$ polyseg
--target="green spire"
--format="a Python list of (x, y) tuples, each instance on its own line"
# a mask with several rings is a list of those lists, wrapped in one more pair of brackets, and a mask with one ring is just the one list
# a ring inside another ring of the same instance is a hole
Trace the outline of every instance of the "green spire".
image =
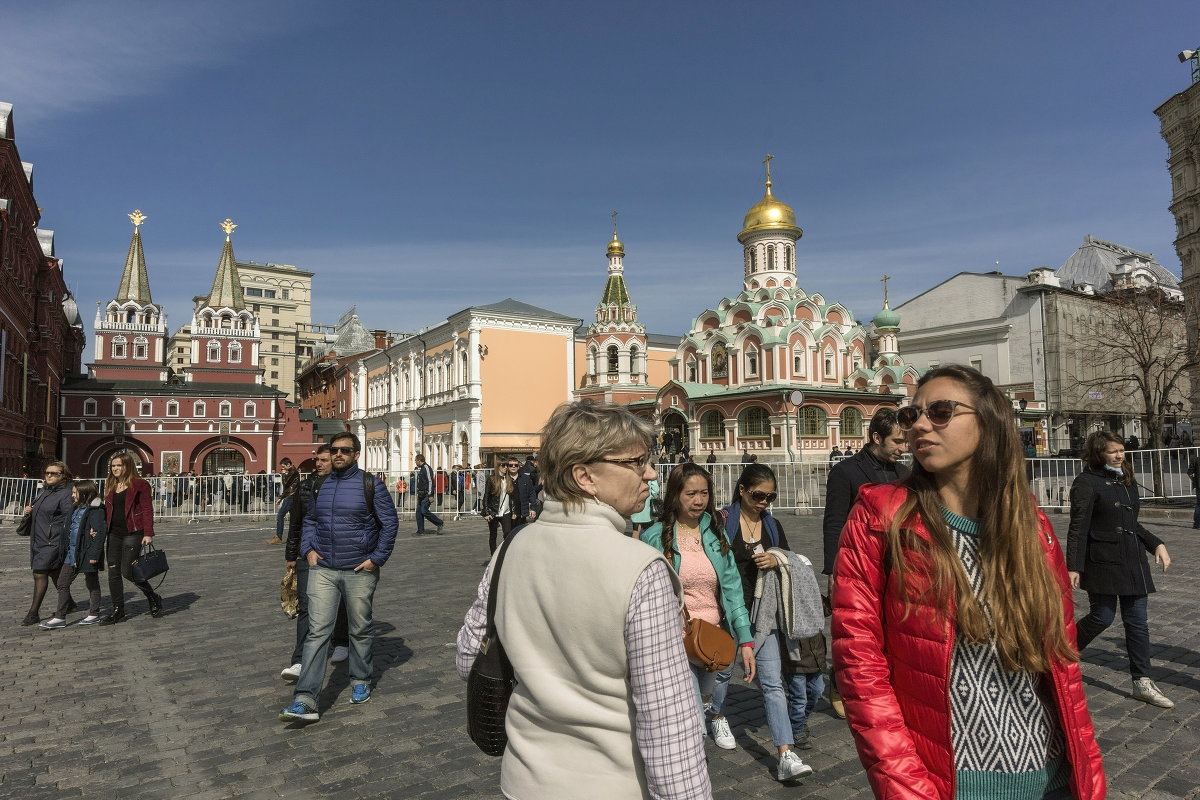
[(224, 307), (240, 310), (246, 308), (242, 286), (236, 269), (230, 235), (237, 226), (227, 218), (222, 226), (226, 233), (226, 237), (221, 254), (207, 304), (211, 309)]
[(135, 224), (116, 300), (122, 302), (131, 300), (144, 305), (152, 303), (147, 270), (140, 235), (140, 225), (146, 218), (138, 209), (132, 214), (128, 215)]

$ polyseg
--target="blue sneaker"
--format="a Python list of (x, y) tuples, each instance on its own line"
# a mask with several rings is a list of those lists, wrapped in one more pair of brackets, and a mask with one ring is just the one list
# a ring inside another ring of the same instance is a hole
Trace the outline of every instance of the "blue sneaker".
[(66, 627), (66, 621), (61, 618), (55, 617), (48, 620), (40, 622), (39, 624), (41, 628), (49, 630), (54, 629), (60, 629)]
[(298, 721), (314, 722), (319, 720), (319, 714), (315, 708), (302, 701), (296, 701), (282, 711), (279, 715), (281, 721)]
[(370, 699), (371, 693), (371, 689), (369, 685), (365, 684), (355, 684), (352, 689), (351, 702), (355, 704), (365, 703)]

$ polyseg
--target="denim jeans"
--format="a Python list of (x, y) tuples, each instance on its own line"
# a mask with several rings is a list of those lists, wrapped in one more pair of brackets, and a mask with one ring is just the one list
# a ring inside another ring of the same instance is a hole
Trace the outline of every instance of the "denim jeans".
[(289, 515), (293, 500), (292, 496), (281, 500), (279, 508), (277, 512), (276, 527), (276, 538), (284, 539), (284, 522), (285, 516)]
[(1077, 622), (1077, 647), (1082, 650), (1113, 622), (1119, 601), (1131, 676), (1135, 679), (1150, 676), (1150, 647), (1147, 614), (1147, 595), (1111, 595), (1088, 592), (1090, 608), (1089, 613)]
[(418, 534), (424, 534), (424, 523), (427, 519), (436, 526), (440, 527), (444, 524), (441, 518), (430, 512), (430, 495), (426, 495), (418, 500), (416, 518)]
[(714, 688), (718, 672), (709, 672), (694, 664), (690, 664), (693, 681), (697, 694), (698, 706), (702, 731), (706, 730), (706, 722), (707, 718), (705, 698), (714, 695)]
[(808, 717), (814, 709), (817, 699), (823, 695), (825, 687), (825, 678), (821, 672), (809, 673), (792, 673), (785, 670), (785, 684), (788, 689), (789, 699), (788, 708), (793, 737), (800, 737), (808, 733)]
[(316, 700), (324, 680), (332, 635), (339, 601), (345, 600), (349, 633), (349, 672), (352, 684), (369, 685), (373, 670), (373, 631), (372, 603), (379, 576), (378, 569), (370, 571), (309, 566), (307, 588), (309, 614), (309, 631), (304, 643), (301, 672), (294, 694), (295, 699), (316, 707)]
[[(808, 689), (810, 676), (801, 673), (785, 677), (780, 656), (780, 634), (773, 630), (756, 653), (756, 680), (762, 693), (766, 719), (775, 746), (794, 745), (793, 719), (806, 719), (810, 701), (814, 704), (819, 693), (810, 693)], [(733, 667), (716, 674), (716, 683), (714, 687), (711, 707), (713, 714), (722, 714)]]
[[(295, 645), (289, 664), (301, 664), (303, 659), (303, 647), (309, 631), (309, 618), (307, 588), (309, 568), (308, 562), (302, 559), (296, 562), (297, 584), (297, 600), (298, 614), (296, 618), (296, 638)], [(339, 602), (336, 622), (333, 630), (331, 642), (334, 647), (348, 647), (348, 626), (344, 599)]]

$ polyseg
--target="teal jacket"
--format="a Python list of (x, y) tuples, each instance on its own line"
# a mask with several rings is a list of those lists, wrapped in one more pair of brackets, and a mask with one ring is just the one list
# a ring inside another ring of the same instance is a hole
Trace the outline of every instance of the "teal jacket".
[[(731, 551), (722, 555), (718, 535), (712, 529), (710, 516), (707, 512), (700, 518), (701, 538), (704, 550), (715, 570), (721, 589), (720, 605), (723, 611), (724, 626), (739, 644), (753, 641), (749, 617), (743, 597), (742, 581)], [(656, 522), (641, 533), (640, 540), (662, 553), (662, 522)], [(672, 558), (672, 565), (677, 574), (680, 568), (681, 557), (677, 549)]]

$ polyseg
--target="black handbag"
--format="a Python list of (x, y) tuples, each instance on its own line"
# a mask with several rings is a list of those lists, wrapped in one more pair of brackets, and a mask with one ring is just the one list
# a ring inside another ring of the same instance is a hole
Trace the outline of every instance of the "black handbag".
[(499, 573), (509, 546), (519, 529), (512, 531), (501, 547), (491, 576), (487, 612), (487, 628), (477, 656), (469, 672), (467, 690), (468, 732), (471, 739), (486, 755), (502, 756), (507, 745), (505, 722), (510, 696), (517, 682), (510, 662), (498, 637), (495, 626)]
[(32, 531), (32, 512), (27, 512), (21, 517), (16, 526), (16, 532), (18, 536), (29, 537)]
[(165, 551), (156, 548), (151, 544), (146, 544), (138, 557), (131, 563), (131, 573), (135, 582), (146, 582), (153, 578), (166, 573), (169, 569)]

